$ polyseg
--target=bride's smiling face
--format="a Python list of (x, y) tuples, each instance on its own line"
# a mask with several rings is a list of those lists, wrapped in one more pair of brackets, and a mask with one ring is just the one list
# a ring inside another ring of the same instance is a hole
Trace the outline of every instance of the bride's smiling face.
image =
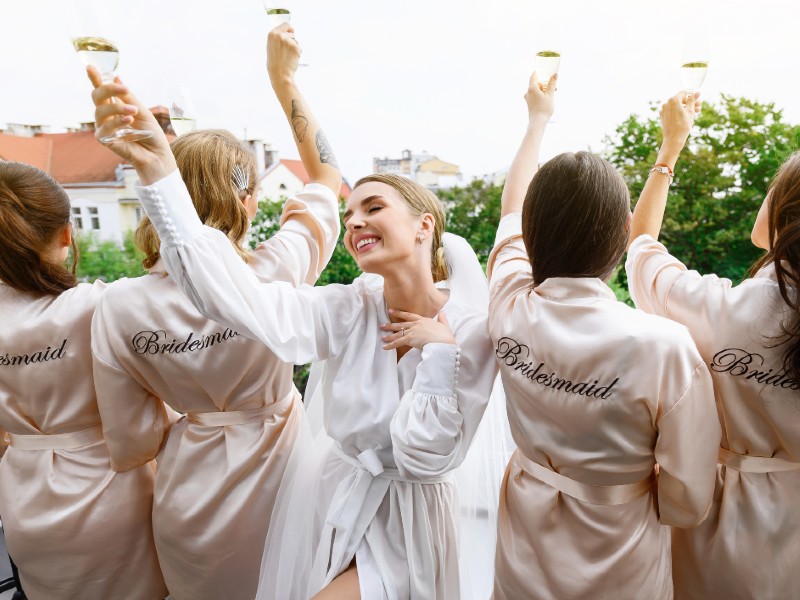
[(381, 274), (393, 264), (401, 264), (430, 255), (430, 237), (433, 230), (433, 216), (427, 212), (416, 216), (399, 192), (387, 184), (371, 181), (357, 186), (350, 195), (343, 218), (345, 229), (344, 244), (362, 271)]

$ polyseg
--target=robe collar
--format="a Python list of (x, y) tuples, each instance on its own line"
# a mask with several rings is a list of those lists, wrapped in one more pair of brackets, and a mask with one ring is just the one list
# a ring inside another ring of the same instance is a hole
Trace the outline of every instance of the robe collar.
[(598, 278), (578, 277), (573, 278), (569, 277), (552, 277), (547, 279), (539, 285), (534, 288), (534, 292), (543, 297), (555, 299), (599, 298), (603, 298), (611, 300), (616, 300), (616, 296), (609, 286)]

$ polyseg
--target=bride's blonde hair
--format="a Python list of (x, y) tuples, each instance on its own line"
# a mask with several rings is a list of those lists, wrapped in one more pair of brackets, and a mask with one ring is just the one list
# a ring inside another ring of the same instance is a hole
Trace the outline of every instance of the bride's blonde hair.
[(432, 244), (431, 268), (434, 282), (445, 280), (449, 278), (442, 240), (446, 222), (446, 215), (440, 200), (429, 190), (423, 186), (411, 180), (401, 176), (392, 174), (373, 174), (361, 178), (355, 183), (355, 188), (365, 183), (372, 182), (382, 183), (395, 189), (403, 198), (414, 214), (419, 215), (430, 213), (434, 218), (434, 230)]

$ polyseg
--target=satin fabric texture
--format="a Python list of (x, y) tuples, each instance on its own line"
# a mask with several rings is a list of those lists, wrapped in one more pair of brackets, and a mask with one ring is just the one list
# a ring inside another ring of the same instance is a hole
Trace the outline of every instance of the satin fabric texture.
[[(602, 280), (590, 278), (551, 278), (534, 286), (530, 262), (521, 237), (521, 215), (511, 214), (502, 219), (489, 263), (490, 281), (489, 326), (506, 393), (509, 421), (518, 452), (509, 463), (501, 493), (494, 593), (495, 600), (584, 598), (599, 599), (669, 598), (673, 597), (669, 530), (661, 524), (690, 528), (704, 519), (711, 504), (720, 431), (708, 370), (685, 328), (667, 320), (649, 315), (618, 302), (612, 290)], [(657, 482), (653, 473), (656, 462), (659, 466)]]
[[(388, 321), (382, 290), (357, 281), (353, 285), (297, 288), (279, 282), (263, 284), (238, 260), (221, 233), (201, 227), (196, 217), (184, 219), (173, 215), (191, 203), (181, 181), (171, 177), (137, 191), (162, 236), (162, 256), (168, 270), (202, 314), (266, 345), (282, 360), (300, 363), (327, 359), (321, 386), (326, 397), (326, 436), (309, 456), (304, 473), (319, 472), (318, 493), (293, 494), (306, 507), (295, 521), (272, 518), (284, 524), (285, 533), (270, 531), (258, 598), (307, 598), (356, 559), (364, 598), (458, 598), (456, 505), (454, 491), (446, 476), (462, 462), (489, 398), (495, 373), (485, 317), (449, 301), (444, 308), (458, 345), (428, 344), (422, 352), (412, 349), (398, 362), (395, 353), (383, 351), (380, 324)], [(280, 569), (272, 570), (269, 552), (283, 554)], [(314, 539), (308, 548), (297, 547), (297, 539)], [(283, 586), (281, 592), (270, 591), (272, 586)], [(273, 535), (287, 543), (272, 543)], [(293, 543), (298, 551), (288, 557)]]
[(11, 443), (0, 464), (0, 509), (8, 551), (19, 568), (23, 586), (30, 600), (52, 600), (128, 598), (138, 600), (161, 600), (167, 593), (156, 556), (151, 523), (153, 468), (146, 461), (125, 473), (114, 472), (100, 428), (100, 418), (92, 377), (90, 342), (90, 325), (93, 312), (107, 287), (100, 281), (92, 285), (82, 284), (55, 297), (22, 293), (0, 282), (0, 426), (10, 434)]
[(792, 318), (779, 292), (774, 265), (765, 266), (753, 277), (736, 286), (730, 280), (690, 270), (651, 236), (642, 235), (631, 245), (626, 266), (631, 296), (640, 309), (675, 320), (688, 328), (711, 374), (722, 427), (722, 442), (713, 503), (707, 521), (694, 529), (672, 530), (675, 595), (681, 599), (753, 599), (768, 600), (800, 597), (800, 570), (796, 567), (800, 551), (800, 408), (798, 397), (800, 383), (789, 378), (783, 368), (781, 339), (783, 318)]
[[(146, 276), (112, 283), (99, 306), (93, 322), (93, 348), (96, 385), (105, 434), (115, 469), (129, 470), (158, 457), (153, 514), (154, 540), (166, 582), (173, 600), (252, 600), (256, 593), (261, 559), (276, 495), (304, 417), (300, 399), (292, 383), (293, 366), (257, 342), (198, 313), (158, 261)], [(261, 282), (279, 280), (293, 286), (314, 282), (332, 254), (340, 230), (336, 196), (322, 185), (311, 185), (285, 203), (281, 229), (254, 251), (246, 265), (223, 234), (222, 239), (241, 266)], [(174, 416), (171, 430), (159, 426), (165, 408)]]

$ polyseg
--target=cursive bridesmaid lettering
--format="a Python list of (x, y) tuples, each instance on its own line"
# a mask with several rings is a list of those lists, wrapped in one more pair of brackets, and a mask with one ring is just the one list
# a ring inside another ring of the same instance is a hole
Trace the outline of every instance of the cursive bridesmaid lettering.
[(44, 350), (37, 351), (30, 354), (17, 354), (13, 355), (8, 353), (4, 355), (0, 355), (0, 367), (5, 366), (16, 366), (47, 362), (60, 359), (66, 356), (65, 348), (67, 343), (66, 337), (58, 348), (53, 349), (50, 345)]
[(753, 380), (763, 385), (770, 385), (784, 389), (796, 390), (800, 389), (800, 383), (790, 377), (783, 369), (775, 373), (773, 367), (763, 371), (765, 361), (763, 355), (738, 348), (727, 348), (716, 353), (709, 366), (713, 372), (726, 373), (734, 377), (742, 377), (746, 380)]
[(223, 332), (219, 332), (194, 339), (195, 333), (191, 332), (186, 339), (180, 342), (175, 338), (168, 342), (169, 336), (164, 330), (148, 331), (141, 331), (132, 338), (133, 351), (139, 354), (176, 354), (199, 351), (228, 340), (239, 335), (236, 331), (226, 328)]
[(598, 386), (599, 380), (595, 379), (590, 383), (586, 381), (577, 382), (557, 376), (555, 372), (549, 372), (542, 361), (530, 360), (530, 348), (509, 337), (503, 337), (497, 342), (496, 356), (504, 365), (519, 373), (524, 377), (539, 385), (574, 394), (606, 399), (612, 395), (612, 389), (620, 379), (616, 377), (610, 384)]

